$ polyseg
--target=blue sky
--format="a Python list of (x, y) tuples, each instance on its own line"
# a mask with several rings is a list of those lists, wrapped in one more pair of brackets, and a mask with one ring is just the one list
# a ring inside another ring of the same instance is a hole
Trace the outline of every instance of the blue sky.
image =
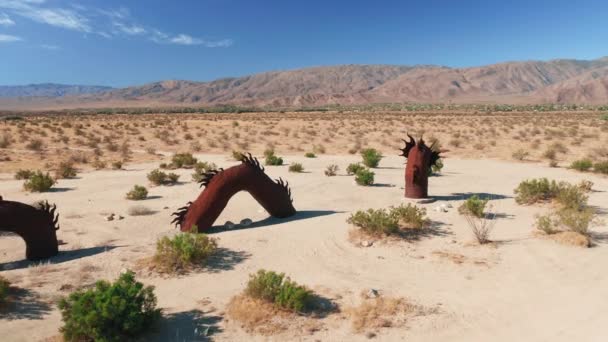
[(516, 60), (566, 58), (591, 59), (608, 55), (608, 1), (462, 0), (377, 1), (287, 0), (147, 0), (129, 1), (107, 0), (72, 1), (66, 0), (0, 0), (0, 84), (7, 85), (47, 82), (125, 86), (167, 79), (182, 79), (202, 81), (267, 71), (336, 64), (434, 64), (458, 67), (479, 65)]

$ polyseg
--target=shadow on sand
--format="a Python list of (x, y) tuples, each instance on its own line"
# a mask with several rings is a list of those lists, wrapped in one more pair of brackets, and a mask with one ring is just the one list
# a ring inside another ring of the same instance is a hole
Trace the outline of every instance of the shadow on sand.
[(8, 305), (0, 308), (0, 320), (16, 320), (20, 319), (37, 320), (43, 319), (45, 315), (49, 314), (52, 310), (51, 304), (46, 301), (41, 300), (40, 296), (36, 293), (28, 289), (16, 288), (12, 287), (9, 291)]
[[(281, 218), (269, 217), (265, 219), (255, 222), (248, 226), (239, 226), (229, 231), (258, 228), (270, 226), (295, 221), (303, 220), (308, 219), (335, 214), (341, 212), (330, 210), (302, 210), (304, 211), (299, 211), (294, 215), (290, 217), (286, 218)], [(223, 225), (217, 225), (210, 228), (207, 233), (216, 233), (220, 232), (227, 231)]]
[(450, 195), (440, 195), (430, 196), (428, 197), (436, 201), (448, 201), (465, 200), (473, 196), (477, 196), (482, 199), (497, 200), (511, 198), (513, 197), (500, 194), (497, 194), (478, 192), (479, 193), (471, 192), (468, 193), (453, 193)]
[(214, 315), (213, 311), (205, 312), (195, 309), (193, 310), (168, 314), (163, 317), (159, 327), (159, 331), (146, 338), (146, 341), (160, 342), (163, 341), (211, 341), (213, 335), (222, 331), (219, 325), (223, 318), (218, 315)]
[(19, 261), (0, 263), (0, 270), (13, 270), (27, 268), (41, 263), (58, 264), (74, 260), (92, 256), (105, 252), (110, 251), (115, 248), (122, 247), (125, 246), (115, 246), (105, 245), (101, 246), (65, 251), (59, 251), (59, 254), (51, 258), (37, 261), (32, 261), (25, 259)]

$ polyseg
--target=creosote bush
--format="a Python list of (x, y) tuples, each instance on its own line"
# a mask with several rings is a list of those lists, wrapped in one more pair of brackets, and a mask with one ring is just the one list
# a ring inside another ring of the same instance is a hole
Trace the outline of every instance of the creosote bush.
[(361, 151), (361, 155), (363, 159), (363, 164), (368, 167), (372, 168), (376, 168), (379, 164), (380, 161), (383, 157), (380, 152), (375, 149), (371, 148), (368, 148)]
[(278, 308), (295, 312), (305, 312), (312, 308), (313, 293), (305, 287), (300, 285), (286, 277), (284, 273), (278, 273), (271, 271), (267, 271), (262, 269), (256, 273), (251, 275), (245, 291), (245, 294), (253, 298), (259, 299), (273, 304)]
[(359, 228), (365, 232), (372, 235), (392, 235), (406, 229), (412, 229), (419, 230), (428, 227), (430, 222), (426, 215), (426, 209), (417, 207), (411, 204), (403, 205), (396, 207), (391, 207), (388, 209), (369, 209), (365, 211), (357, 211), (348, 218), (347, 222)]
[(316, 158), (316, 154), (312, 152), (307, 152), (306, 154), (305, 152), (305, 157), (308, 158)]
[(197, 162), (197, 159), (190, 153), (178, 153), (174, 155), (173, 156), (171, 162), (172, 166), (176, 168), (190, 168), (194, 167)]
[(304, 168), (301, 163), (291, 163), (289, 166), (288, 170), (289, 172), (300, 173), (304, 171)]
[(275, 155), (273, 150), (267, 150), (264, 152), (265, 158), (265, 165), (274, 166), (278, 166), (283, 165), (283, 160), (282, 158)]
[(197, 162), (194, 166), (194, 172), (192, 175), (192, 180), (198, 183), (202, 180), (204, 174), (209, 171), (217, 169), (217, 168), (216, 164), (207, 162)]
[(145, 287), (142, 283), (136, 281), (134, 272), (129, 271), (124, 273), (113, 283), (105, 281), (97, 281), (95, 288), (75, 292), (60, 300), (59, 306), (64, 324), (60, 329), (65, 341), (99, 341), (116, 342), (136, 339), (150, 328), (161, 317), (161, 310), (156, 308), (157, 302), (154, 292), (154, 288), (150, 286)]
[(484, 212), (486, 204), (488, 203), (488, 199), (482, 199), (477, 195), (473, 195), (466, 200), (458, 209), (459, 213), (463, 215), (472, 215), (481, 218), (486, 214)]
[(580, 159), (582, 160), (578, 160), (571, 163), (570, 168), (575, 170), (584, 172), (588, 171), (593, 167), (593, 163), (591, 160), (587, 159)]
[(127, 193), (126, 198), (130, 200), (142, 200), (146, 199), (148, 195), (148, 191), (144, 186), (136, 185), (135, 185), (133, 189)]
[(598, 162), (593, 165), (593, 168), (595, 172), (608, 175), (608, 161), (603, 161), (605, 162)]
[(357, 171), (355, 175), (355, 181), (358, 185), (365, 186), (369, 186), (373, 184), (374, 183), (374, 179), (375, 173), (370, 170), (366, 168)]
[(42, 171), (38, 170), (31, 175), (24, 183), (24, 190), (32, 192), (44, 192), (49, 191), (56, 182), (48, 173), (43, 173)]
[(171, 238), (166, 236), (157, 241), (156, 249), (156, 253), (153, 258), (154, 264), (161, 272), (172, 273), (178, 273), (186, 271), (193, 268), (203, 266), (208, 257), (214, 253), (217, 248), (217, 243), (215, 239), (211, 238), (205, 234), (197, 233), (198, 229), (193, 229), (193, 232), (188, 232), (180, 233)]
[(55, 173), (55, 178), (58, 179), (67, 179), (76, 177), (77, 173), (77, 172), (72, 163), (68, 161), (65, 161), (60, 163)]
[(152, 171), (147, 175), (148, 180), (155, 185), (172, 185), (177, 183), (179, 179), (179, 175), (178, 175), (174, 173), (170, 173), (168, 174), (158, 169), (156, 169)]
[(365, 168), (362, 164), (358, 163), (352, 163), (350, 164), (349, 164), (346, 170), (348, 175), (353, 175), (355, 174), (360, 170), (366, 169)]

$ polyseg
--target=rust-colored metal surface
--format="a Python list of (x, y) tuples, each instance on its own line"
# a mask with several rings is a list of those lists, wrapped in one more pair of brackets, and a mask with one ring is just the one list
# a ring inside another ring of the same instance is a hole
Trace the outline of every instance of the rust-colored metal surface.
[(248, 154), (239, 165), (226, 169), (213, 170), (205, 174), (200, 185), (206, 187), (194, 202), (190, 202), (171, 215), (176, 216), (172, 223), (179, 225), (181, 231), (190, 231), (194, 225), (200, 233), (209, 229), (224, 209), (232, 196), (241, 191), (248, 191), (259, 204), (267, 210), (272, 217), (284, 218), (294, 215), (296, 211), (292, 203), (291, 192), (287, 183), (281, 179), (274, 181), (267, 175), (257, 159)]
[(406, 143), (405, 148), (401, 149), (402, 153), (401, 155), (408, 159), (405, 172), (405, 198), (424, 198), (428, 197), (428, 179), (429, 171), (441, 156), (439, 151), (434, 150), (433, 145), (427, 146), (422, 138), (417, 142), (408, 134), (409, 141), (403, 140)]
[(51, 205), (47, 202), (41, 202), (38, 208), (23, 203), (11, 201), (4, 201), (0, 195), (0, 231), (5, 231), (14, 233), (20, 236), (26, 242), (26, 258), (29, 260), (36, 260), (49, 258), (58, 254), (58, 243), (55, 231), (59, 229), (57, 224), (59, 214), (55, 215), (56, 205)]

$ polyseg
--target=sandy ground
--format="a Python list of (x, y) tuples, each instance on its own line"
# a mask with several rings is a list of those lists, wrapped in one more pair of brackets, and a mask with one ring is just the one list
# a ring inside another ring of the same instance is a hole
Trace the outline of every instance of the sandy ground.
[[(248, 335), (222, 313), (230, 298), (242, 291), (250, 274), (262, 268), (285, 272), (298, 282), (305, 284), (344, 307), (358, 303), (361, 291), (373, 288), (385, 296), (405, 297), (425, 307), (435, 309), (435, 313), (413, 318), (404, 326), (378, 330), (376, 339), (384, 341), (573, 341), (606, 341), (606, 320), (608, 313), (608, 278), (605, 265), (608, 260), (608, 230), (605, 225), (594, 229), (595, 247), (587, 249), (568, 246), (533, 237), (534, 215), (548, 208), (519, 206), (513, 201), (513, 190), (523, 179), (539, 177), (576, 182), (586, 178), (596, 183), (589, 202), (600, 209), (605, 220), (608, 207), (608, 178), (535, 164), (484, 160), (446, 159), (443, 175), (430, 179), (430, 192), (438, 202), (424, 205), (434, 223), (433, 233), (414, 242), (377, 243), (365, 249), (348, 241), (349, 225), (345, 222), (350, 213), (358, 209), (386, 207), (408, 202), (403, 197), (403, 158), (387, 156), (376, 171), (376, 187), (359, 187), (344, 172), (347, 164), (358, 160), (357, 156), (321, 156), (314, 159), (286, 156), (286, 162), (302, 162), (307, 172), (299, 174), (288, 173), (287, 166), (267, 167), (268, 174), (289, 180), (298, 214), (287, 220), (272, 220), (248, 194), (240, 193), (232, 199), (216, 224), (250, 218), (255, 222), (251, 228), (215, 233), (222, 251), (205, 270), (178, 277), (164, 277), (148, 274), (137, 268), (137, 259), (152, 256), (158, 237), (176, 232), (170, 225), (170, 212), (196, 197), (200, 190), (190, 179), (191, 170), (177, 170), (185, 183), (169, 187), (149, 187), (151, 199), (141, 202), (126, 201), (123, 196), (135, 184), (147, 185), (146, 175), (157, 163), (127, 165), (124, 171), (95, 171), (80, 174), (78, 179), (60, 181), (53, 193), (29, 194), (22, 191), (22, 181), (12, 180), (12, 174), (0, 174), (0, 193), (5, 199), (32, 202), (43, 198), (56, 203), (61, 214), (59, 238), (65, 242), (58, 257), (43, 265), (31, 265), (24, 261), (24, 243), (16, 237), (0, 237), (0, 273), (16, 285), (27, 290), (16, 310), (0, 318), (0, 335), (4, 341), (35, 341), (57, 335), (61, 316), (52, 301), (68, 292), (59, 289), (66, 284), (76, 286), (90, 283), (97, 279), (114, 279), (127, 267), (139, 271), (138, 279), (155, 287), (159, 305), (166, 315), (158, 330), (145, 340), (196, 341), (205, 339), (195, 334), (196, 326), (212, 325), (212, 339), (220, 341), (254, 340), (351, 341), (368, 340), (364, 334), (354, 334), (349, 321), (340, 315), (331, 315), (321, 321), (323, 328), (313, 333), (294, 330), (270, 337)], [(491, 246), (472, 246), (472, 235), (456, 208), (467, 194), (490, 195), (499, 217), (491, 237), (496, 243)], [(127, 215), (128, 207), (140, 204), (155, 210), (155, 215), (136, 217)], [(223, 168), (235, 163), (222, 155), (199, 155), (200, 159), (214, 162)], [(340, 166), (340, 176), (324, 177), (323, 170), (332, 162)], [(454, 207), (446, 213), (433, 211), (434, 207), (448, 200)], [(110, 213), (126, 216), (124, 220), (107, 222), (103, 216)], [(461, 255), (462, 264), (440, 255)]]

